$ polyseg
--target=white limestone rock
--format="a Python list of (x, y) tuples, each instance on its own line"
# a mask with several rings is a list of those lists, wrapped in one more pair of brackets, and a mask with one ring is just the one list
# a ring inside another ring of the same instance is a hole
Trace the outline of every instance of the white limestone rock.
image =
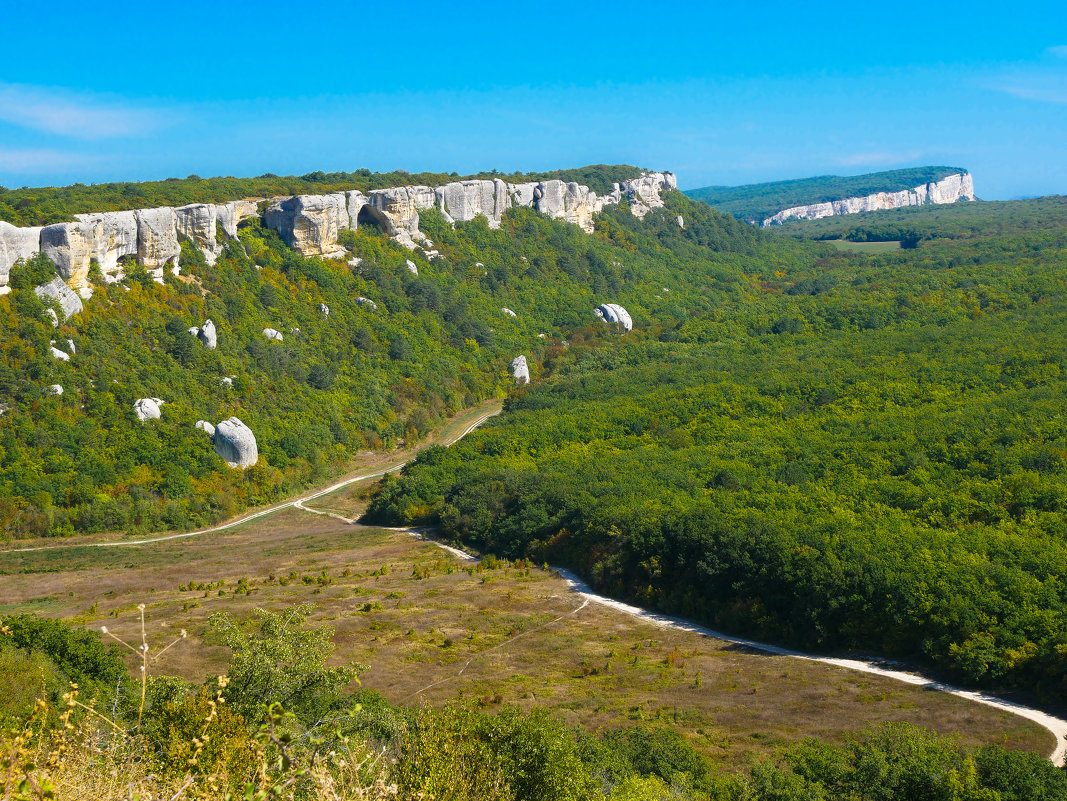
[(684, 230), (685, 226), (684, 218), (681, 214), (676, 217), (676, 222), (679, 228)]
[(948, 175), (939, 181), (921, 185), (909, 190), (875, 193), (867, 196), (846, 198), (839, 200), (787, 208), (762, 221), (762, 227), (783, 223), (790, 219), (817, 219), (845, 214), (852, 214), (924, 205), (928, 203), (941, 204), (975, 200), (973, 178), (969, 173)]
[(325, 317), (328, 318), (330, 314), (330, 310), (328, 306), (324, 303), (320, 303), (318, 308), (320, 313)]
[(55, 359), (63, 361), (69, 361), (70, 355), (63, 351), (51, 345), (50, 350), (51, 354)]
[(244, 469), (255, 465), (258, 460), (258, 447), (256, 439), (252, 431), (238, 418), (234, 416), (220, 422), (216, 427), (213, 435), (215, 451), (232, 468)]
[(137, 209), (134, 213), (137, 218), (137, 263), (144, 267), (158, 284), (163, 284), (163, 271), (168, 267), (176, 271), (178, 266), (178, 258), (182, 252), (178, 242), (177, 216), (169, 205), (154, 209)]
[(69, 353), (72, 355), (76, 355), (76, 349), (74, 341), (68, 337), (67, 341)]
[(217, 207), (213, 204), (189, 204), (175, 209), (176, 225), (178, 234), (188, 239), (202, 251), (208, 264), (214, 264), (221, 250), (217, 237)]
[(269, 340), (282, 342), (284, 338), (281, 332), (273, 328), (267, 328), (263, 329), (264, 336)]
[(406, 260), (405, 263), (407, 268), (413, 275), (418, 276), (418, 269), (414, 262), (410, 260)]
[(384, 230), (387, 234), (413, 250), (416, 240), (421, 241), (424, 237), (419, 230), (419, 211), (434, 208), (436, 201), (435, 189), (427, 186), (412, 186), (387, 188), (372, 191), (367, 198), (366, 210)]
[(40, 242), (42, 227), (17, 227), (6, 222), (0, 220), (0, 287), (6, 288), (9, 280), (10, 269), (16, 261), (29, 259), (40, 250)]
[(365, 297), (360, 296), (356, 298), (356, 303), (362, 307), (366, 307), (376, 311), (377, 305), (374, 301), (370, 299)]
[(138, 256), (138, 229), (135, 211), (120, 211), (89, 214), (75, 215), (75, 220), (82, 224), (91, 226), (91, 257), (96, 260), (106, 281), (110, 278), (112, 282), (123, 274), (118, 261), (124, 257)]
[(275, 199), (268, 208), (264, 217), (264, 225), (278, 232), (288, 245), (306, 256), (314, 255), (332, 257), (340, 256), (346, 251), (337, 244), (338, 231), (351, 227), (345, 193), (334, 193), (326, 195), (303, 195)]
[(632, 330), (632, 320), (626, 309), (615, 303), (606, 303), (598, 306), (595, 312), (608, 323), (614, 323), (619, 325), (627, 332)]
[(622, 182), (620, 186), (620, 192), (629, 199), (631, 214), (642, 220), (652, 209), (664, 207), (664, 203), (660, 193), (677, 189), (676, 177), (671, 173), (652, 172), (643, 174), (639, 177)]
[(206, 432), (209, 436), (214, 437), (216, 429), (214, 425), (207, 421), (203, 420), (198, 420), (195, 424), (196, 429)]
[(67, 285), (62, 278), (58, 277), (34, 289), (35, 294), (42, 299), (47, 298), (57, 301), (63, 314), (64, 321), (74, 314), (80, 313), (83, 309), (82, 300)]
[(48, 394), (54, 396), (60, 396), (64, 394), (64, 389), (61, 385), (57, 384), (52, 384), (48, 390)]
[(140, 422), (144, 422), (150, 419), (161, 419), (161, 411), (160, 407), (165, 402), (158, 398), (140, 398), (133, 405), (133, 409), (136, 416)]
[(52, 322), (53, 327), (59, 327), (60, 323), (58, 316), (56, 312), (53, 308), (50, 307), (45, 309), (44, 313), (47, 318)]
[(233, 386), (233, 378), (230, 376), (226, 376), (220, 379), (221, 386), (222, 385), (229, 388)]
[(238, 239), (238, 225), (245, 220), (259, 216), (259, 208), (258, 201), (250, 199), (244, 199), (215, 205), (216, 221), (230, 239)]
[(490, 228), (498, 228), (503, 214), (510, 205), (511, 200), (508, 185), (500, 179), (492, 180), (474, 180), (449, 183), (435, 190), (437, 206), (450, 222), (462, 222), (471, 220), (480, 215), (486, 216)]
[(525, 355), (519, 355), (512, 360), (510, 364), (510, 372), (516, 384), (530, 384), (530, 374), (527, 361)]
[(83, 289), (89, 286), (88, 274), (90, 269), (91, 260), (95, 255), (94, 223), (87, 221), (68, 223), (57, 223), (43, 227), (40, 236), (40, 249), (55, 265), (60, 276), (73, 289)]
[(510, 317), (517, 317), (517, 314), (511, 309), (506, 307), (502, 307), (501, 312)]
[(215, 350), (217, 347), (217, 331), (215, 325), (211, 319), (207, 319), (199, 330), (196, 335), (208, 350)]

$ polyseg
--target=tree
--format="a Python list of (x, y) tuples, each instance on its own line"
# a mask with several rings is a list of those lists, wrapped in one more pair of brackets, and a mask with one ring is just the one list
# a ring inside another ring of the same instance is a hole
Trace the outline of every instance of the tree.
[(342, 691), (367, 668), (359, 664), (326, 668), (326, 661), (334, 649), (331, 639), (334, 631), (328, 626), (301, 628), (302, 624), (313, 609), (312, 604), (301, 604), (276, 613), (256, 608), (259, 626), (241, 626), (226, 612), (215, 613), (209, 620), (211, 628), (220, 634), (226, 646), (233, 651), (224, 692), (225, 699), (237, 713), (251, 721), (260, 719), (271, 704), (278, 703), (287, 711), (294, 713), (305, 725), (313, 726), (341, 700)]

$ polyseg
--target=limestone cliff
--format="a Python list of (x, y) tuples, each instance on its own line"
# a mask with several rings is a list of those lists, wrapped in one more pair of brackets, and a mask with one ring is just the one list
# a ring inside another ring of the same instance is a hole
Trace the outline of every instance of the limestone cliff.
[[(440, 187), (406, 186), (377, 189), (368, 194), (358, 191), (273, 198), (264, 213), (264, 224), (278, 232), (287, 244), (307, 256), (337, 257), (345, 252), (338, 242), (339, 231), (373, 224), (408, 248), (422, 246), (430, 258), (437, 253), (419, 229), (420, 212), (436, 208), (452, 223), (469, 221), (484, 215), (490, 227), (498, 227), (506, 210), (516, 207), (529, 207), (592, 232), (595, 216), (607, 206), (627, 200), (633, 214), (642, 219), (650, 210), (664, 206), (661, 193), (677, 189), (672, 173), (647, 173), (613, 186), (612, 191), (600, 197), (586, 185), (555, 180), (509, 184), (500, 179), (451, 182)], [(219, 228), (225, 237), (237, 238), (240, 221), (259, 215), (261, 199), (244, 199), (221, 204), (190, 204), (177, 208), (168, 207), (76, 215), (74, 221), (37, 228), (19, 228), (0, 221), (0, 294), (4, 293), (12, 264), (40, 250), (49, 257), (68, 286), (86, 297), (91, 293), (89, 273), (94, 260), (107, 281), (121, 280), (123, 259), (132, 257), (162, 282), (165, 267), (177, 269), (180, 253), (179, 236), (192, 242), (212, 265), (222, 252)], [(937, 197), (950, 193), (944, 188)]]
[(881, 192), (870, 195), (808, 205), (787, 208), (764, 220), (761, 226), (780, 224), (790, 219), (818, 219), (837, 215), (858, 213), (924, 205), (928, 203), (942, 204), (975, 200), (973, 178), (968, 172), (946, 176), (938, 181), (918, 186), (912, 189), (893, 192)]

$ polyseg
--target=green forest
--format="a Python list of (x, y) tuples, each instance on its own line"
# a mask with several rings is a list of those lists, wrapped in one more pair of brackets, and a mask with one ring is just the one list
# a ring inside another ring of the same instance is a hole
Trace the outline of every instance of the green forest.
[(927, 166), (853, 176), (837, 176), (831, 175), (739, 186), (712, 186), (684, 191), (687, 196), (708, 203), (720, 211), (748, 222), (759, 222), (786, 208), (870, 195), (875, 193), (908, 190), (924, 184), (940, 180), (948, 175), (968, 172), (961, 168), (938, 166)]
[(1063, 230), (1052, 224), (877, 256), (826, 253), (806, 270), (757, 269), (734, 283), (735, 297), (649, 337), (647, 329), (619, 345), (557, 348), (545, 355), (554, 378), (510, 396), (503, 417), (451, 449), (427, 451), (399, 477), (386, 480), (370, 512), (371, 520), (438, 524), (445, 536), (504, 556), (526, 556), (574, 568), (604, 592), (721, 627), (807, 648), (869, 652), (919, 661), (968, 684), (1023, 690), (1058, 705), (1067, 690), (1067, 420), (1064, 416), (1067, 321), (1067, 279)]

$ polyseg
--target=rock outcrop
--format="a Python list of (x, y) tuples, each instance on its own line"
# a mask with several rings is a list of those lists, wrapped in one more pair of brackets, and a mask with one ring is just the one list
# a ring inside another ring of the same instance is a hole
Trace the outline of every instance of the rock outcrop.
[(615, 303), (607, 303), (599, 305), (594, 312), (608, 323), (618, 324), (626, 331), (632, 330), (632, 320), (626, 309)]
[(203, 420), (198, 420), (195, 424), (195, 429), (203, 431), (212, 437), (214, 437), (216, 429), (214, 425), (207, 421)]
[(787, 208), (762, 221), (762, 227), (783, 223), (790, 219), (814, 220), (837, 215), (896, 209), (904, 207), (919, 206), (929, 203), (941, 204), (975, 200), (973, 178), (969, 173), (956, 173), (938, 181), (918, 186), (912, 189), (893, 192), (881, 192), (866, 196)]
[(373, 310), (377, 310), (377, 304), (372, 300), (362, 296), (356, 297), (356, 303), (362, 307), (364, 306)]
[(263, 335), (269, 340), (282, 342), (284, 338), (282, 333), (276, 329), (270, 327), (263, 329)]
[(52, 384), (48, 390), (48, 394), (54, 396), (60, 396), (64, 394), (64, 389), (61, 385), (57, 384)]
[(264, 216), (264, 224), (279, 233), (289, 246), (306, 256), (316, 255), (330, 257), (341, 256), (345, 250), (339, 247), (337, 240), (339, 231), (351, 227), (346, 198), (344, 192), (325, 195), (303, 195), (275, 199), (268, 208)]
[(524, 355), (519, 355), (512, 360), (510, 364), (510, 372), (516, 384), (530, 384), (530, 374), (528, 364)]
[(238, 418), (234, 416), (220, 422), (216, 427), (213, 435), (215, 451), (232, 468), (244, 469), (255, 465), (258, 460), (258, 446), (253, 432)]
[(197, 333), (197, 336), (207, 349), (214, 350), (217, 348), (217, 331), (212, 319), (207, 319)]
[(57, 277), (51, 281), (34, 289), (35, 294), (42, 299), (48, 298), (57, 302), (63, 314), (64, 320), (75, 314), (80, 313), (83, 309), (82, 300), (68, 286), (61, 277)]
[[(420, 212), (436, 207), (453, 224), (485, 216), (490, 227), (499, 227), (504, 212), (511, 207), (529, 207), (592, 232), (594, 215), (626, 198), (638, 218), (663, 205), (661, 193), (677, 188), (671, 173), (646, 173), (617, 185), (603, 197), (579, 183), (554, 180), (509, 184), (500, 179), (451, 182), (436, 188), (420, 185), (376, 189), (367, 194), (356, 191), (274, 198), (264, 213), (264, 223), (304, 255), (338, 257), (345, 251), (338, 243), (339, 231), (372, 224), (411, 249), (421, 245), (428, 259), (439, 255), (419, 229)], [(86, 296), (92, 293), (88, 275), (93, 259), (98, 263), (106, 281), (121, 280), (123, 259), (132, 256), (161, 283), (166, 266), (177, 270), (180, 253), (179, 236), (187, 239), (202, 251), (209, 263), (214, 263), (222, 251), (219, 228), (226, 237), (236, 238), (241, 221), (259, 215), (261, 199), (243, 199), (221, 204), (200, 203), (181, 206), (76, 215), (73, 221), (36, 228), (19, 228), (0, 221), (0, 295), (5, 291), (11, 264), (40, 250), (51, 259), (66, 284)], [(952, 194), (948, 184), (930, 193), (932, 197)]]
[(150, 419), (161, 419), (161, 411), (160, 406), (164, 404), (163, 400), (156, 398), (142, 398), (135, 401), (133, 406), (134, 412), (139, 421), (144, 422)]
[(16, 261), (28, 259), (40, 250), (40, 241), (41, 227), (21, 228), (12, 225), (6, 222), (0, 221), (0, 295), (5, 294), (9, 291), (7, 286), (11, 268)]
[(512, 309), (505, 307), (501, 307), (501, 312), (506, 315), (510, 317), (517, 317), (517, 315)]

